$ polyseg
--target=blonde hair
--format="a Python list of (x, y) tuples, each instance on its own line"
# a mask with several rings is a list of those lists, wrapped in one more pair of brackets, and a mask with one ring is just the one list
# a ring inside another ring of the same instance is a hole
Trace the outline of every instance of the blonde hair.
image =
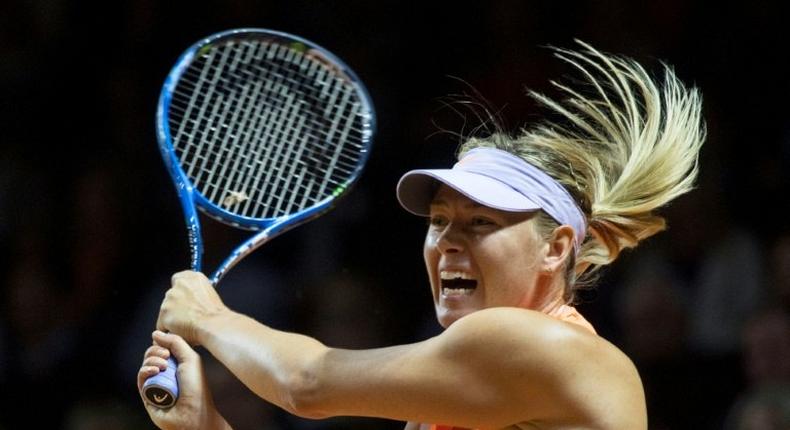
[[(572, 299), (576, 286), (584, 284), (597, 269), (614, 261), (624, 249), (636, 247), (639, 242), (665, 229), (665, 220), (653, 211), (692, 189), (697, 174), (699, 151), (705, 137), (705, 128), (701, 118), (701, 97), (696, 88), (687, 89), (676, 77), (671, 67), (663, 64), (664, 77), (662, 86), (657, 85), (643, 67), (631, 59), (604, 54), (585, 43), (577, 40), (583, 49), (579, 51), (555, 48), (555, 55), (578, 70), (584, 78), (585, 88), (575, 89), (563, 83), (551, 81), (566, 97), (560, 102), (531, 90), (529, 94), (560, 117), (561, 121), (546, 120), (524, 129), (514, 138), (500, 131), (485, 138), (470, 138), (460, 149), (459, 157), (472, 148), (484, 146), (507, 150), (546, 172), (565, 187), (575, 199), (587, 218), (588, 230), (579, 252), (566, 263), (566, 300)], [(547, 237), (558, 224), (541, 212), (537, 226)], [(582, 94), (586, 88), (590, 95)]]

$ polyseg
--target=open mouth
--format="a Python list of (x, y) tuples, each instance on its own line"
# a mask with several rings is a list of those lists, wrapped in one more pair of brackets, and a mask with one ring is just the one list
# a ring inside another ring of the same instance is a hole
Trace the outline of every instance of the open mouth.
[(477, 280), (473, 279), (469, 274), (463, 272), (447, 271), (440, 271), (441, 287), (441, 293), (445, 296), (467, 296), (473, 294), (473, 293), (477, 286)]

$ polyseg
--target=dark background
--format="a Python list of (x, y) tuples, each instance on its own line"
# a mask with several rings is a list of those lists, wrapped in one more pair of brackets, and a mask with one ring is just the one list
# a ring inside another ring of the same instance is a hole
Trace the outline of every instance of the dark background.
[[(787, 25), (777, 7), (769, 2), (625, 1), (490, 1), (486, 2), (318, 1), (38, 1), (4, 0), (0, 5), (0, 388), (0, 430), (24, 427), (58, 429), (151, 428), (135, 390), (135, 376), (170, 274), (188, 266), (186, 237), (176, 196), (156, 149), (154, 114), (161, 83), (181, 51), (201, 37), (233, 27), (266, 27), (296, 34), (320, 44), (344, 59), (369, 87), (380, 122), (373, 154), (359, 185), (337, 210), (272, 242), (231, 272), (220, 291), (229, 305), (278, 328), (308, 333), (333, 346), (365, 348), (419, 340), (437, 332), (420, 250), (424, 223), (401, 210), (393, 194), (398, 177), (409, 168), (448, 166), (459, 140), (440, 128), (465, 133), (478, 124), (443, 107), (442, 98), (476, 89), (498, 110), (511, 131), (532, 121), (540, 112), (525, 94), (525, 87), (555, 94), (546, 82), (571, 73), (545, 46), (573, 47), (576, 37), (602, 50), (633, 57), (659, 75), (661, 60), (673, 65), (681, 80), (702, 90), (709, 137), (703, 149), (699, 187), (664, 210), (670, 229), (615, 263), (594, 290), (583, 293), (581, 307), (603, 335), (628, 353), (643, 375), (652, 429), (777, 428), (758, 424), (774, 404), (787, 406), (790, 375), (790, 243), (787, 196), (790, 148)], [(399, 422), (340, 418), (317, 423), (287, 416), (254, 397), (205, 354), (218, 405), (238, 429), (363, 429), (402, 428)], [(206, 222), (209, 253), (220, 257), (243, 236)], [(732, 423), (745, 420), (753, 423), (739, 428)]]

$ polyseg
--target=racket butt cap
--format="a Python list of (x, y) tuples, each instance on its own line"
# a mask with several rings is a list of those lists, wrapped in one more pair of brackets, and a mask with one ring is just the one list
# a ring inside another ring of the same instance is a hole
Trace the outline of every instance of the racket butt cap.
[(168, 360), (168, 366), (166, 370), (146, 380), (143, 386), (143, 393), (147, 401), (153, 406), (164, 409), (172, 407), (175, 403), (178, 397), (178, 384), (176, 376), (177, 363), (171, 356)]

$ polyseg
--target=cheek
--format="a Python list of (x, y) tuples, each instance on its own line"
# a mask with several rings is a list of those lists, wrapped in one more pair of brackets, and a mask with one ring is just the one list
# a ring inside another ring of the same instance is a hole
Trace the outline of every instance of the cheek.
[(429, 230), (426, 234), (425, 239), (423, 245), (423, 255), (427, 263), (430, 259), (434, 259), (438, 258), (437, 235)]
[(494, 286), (486, 293), (495, 296), (518, 296), (531, 287), (534, 283), (534, 279), (539, 270), (539, 265), (535, 254), (532, 249), (536, 244), (525, 241), (515, 241), (508, 237), (507, 240), (493, 241), (482, 240), (475, 259), (479, 269), (484, 274), (486, 283)]
[(423, 254), (426, 267), (428, 274), (430, 279), (433, 280), (433, 268), (438, 264), (439, 254), (438, 250), (437, 250), (435, 238), (429, 233), (426, 236), (423, 247)]

